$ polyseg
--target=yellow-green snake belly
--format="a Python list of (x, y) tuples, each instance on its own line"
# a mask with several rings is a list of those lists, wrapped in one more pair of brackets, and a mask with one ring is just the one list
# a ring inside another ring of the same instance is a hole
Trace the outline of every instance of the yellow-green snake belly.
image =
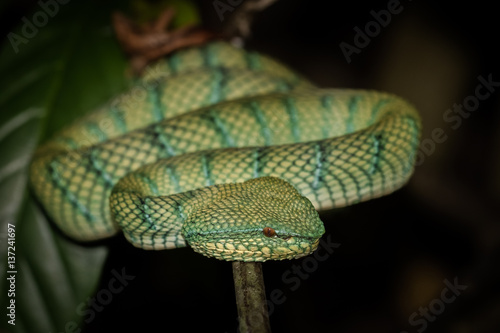
[(133, 245), (146, 249), (169, 249), (189, 245), (202, 254), (228, 260), (258, 261), (299, 257), (313, 252), (324, 230), (316, 210), (342, 207), (388, 194), (404, 185), (411, 175), (420, 132), (420, 121), (415, 108), (394, 95), (372, 91), (317, 88), (274, 60), (260, 54), (239, 49), (223, 42), (214, 42), (203, 46), (180, 51), (150, 67), (137, 86), (62, 131), (37, 150), (30, 169), (30, 178), (34, 192), (46, 211), (64, 233), (77, 240), (88, 241), (112, 236), (121, 230)]

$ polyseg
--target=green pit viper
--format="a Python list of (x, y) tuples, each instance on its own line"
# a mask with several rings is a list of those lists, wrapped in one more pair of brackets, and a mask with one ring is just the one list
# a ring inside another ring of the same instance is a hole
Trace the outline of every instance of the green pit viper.
[(243, 50), (224, 42), (212, 42), (202, 46), (182, 50), (150, 66), (136, 86), (64, 129), (37, 150), (30, 168), (30, 180), (35, 193), (49, 215), (64, 233), (77, 240), (88, 241), (106, 238), (122, 231), (129, 242), (140, 248), (157, 250), (191, 246), (194, 250), (207, 256), (233, 261), (263, 261), (271, 259), (289, 259), (308, 255), (316, 249), (325, 229), (316, 211), (350, 205), (390, 193), (404, 185), (412, 174), (415, 154), (419, 142), (420, 121), (416, 110), (405, 101), (391, 94), (373, 91), (317, 88), (282, 64), (264, 55)]

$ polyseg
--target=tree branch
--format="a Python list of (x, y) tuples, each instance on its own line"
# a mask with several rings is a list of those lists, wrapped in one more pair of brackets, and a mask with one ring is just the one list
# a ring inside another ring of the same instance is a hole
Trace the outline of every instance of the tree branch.
[(271, 333), (265, 293), (265, 289), (262, 271), (262, 264), (255, 262), (242, 262), (236, 261), (232, 263), (234, 280), (239, 323), (239, 332), (242, 333)]

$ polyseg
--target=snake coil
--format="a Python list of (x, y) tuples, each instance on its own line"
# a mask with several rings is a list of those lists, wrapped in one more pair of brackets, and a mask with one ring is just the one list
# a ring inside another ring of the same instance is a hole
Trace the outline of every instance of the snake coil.
[(213, 42), (201, 47), (182, 50), (152, 66), (137, 86), (64, 129), (37, 150), (30, 169), (30, 179), (36, 195), (61, 230), (77, 240), (88, 241), (112, 236), (121, 230), (133, 245), (146, 249), (169, 249), (188, 245), (201, 254), (227, 260), (259, 261), (300, 257), (313, 252), (325, 230), (316, 210), (336, 208), (375, 198), (392, 192), (406, 183), (412, 172), (420, 131), (420, 122), (416, 110), (405, 101), (390, 94), (372, 91), (317, 88), (281, 64), (263, 55), (242, 50), (223, 42)]

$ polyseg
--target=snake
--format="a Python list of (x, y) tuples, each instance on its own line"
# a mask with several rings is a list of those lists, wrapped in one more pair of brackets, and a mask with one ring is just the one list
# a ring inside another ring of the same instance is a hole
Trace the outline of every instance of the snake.
[(340, 208), (386, 195), (404, 186), (413, 173), (421, 126), (418, 112), (409, 102), (392, 94), (374, 90), (320, 88), (278, 61), (266, 55), (234, 46), (224, 41), (213, 41), (203, 45), (179, 50), (149, 66), (141, 78), (125, 91), (58, 132), (35, 151), (30, 167), (30, 180), (34, 193), (46, 213), (63, 233), (77, 241), (93, 241), (110, 237), (122, 232), (133, 246), (148, 250), (162, 250), (190, 246), (193, 250), (206, 256), (229, 261), (261, 261), (299, 258), (315, 252), (325, 229), (317, 211)]

